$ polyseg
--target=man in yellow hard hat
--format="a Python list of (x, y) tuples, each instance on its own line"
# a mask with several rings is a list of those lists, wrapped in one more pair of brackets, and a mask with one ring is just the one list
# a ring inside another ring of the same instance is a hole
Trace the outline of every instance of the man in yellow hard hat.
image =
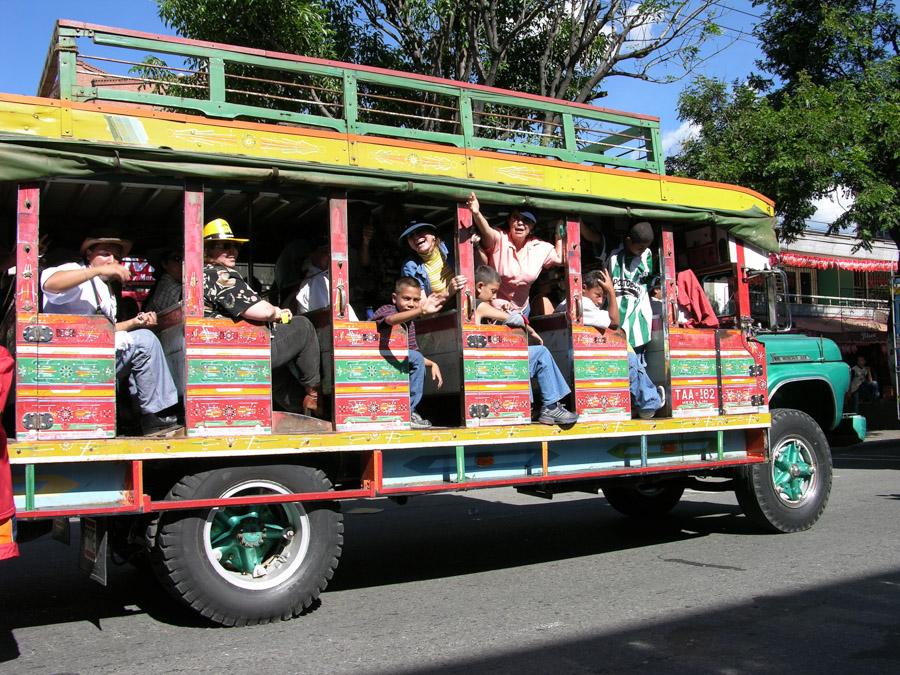
[[(235, 237), (228, 222), (220, 217), (206, 223), (203, 230), (204, 250), (204, 315), (208, 317), (240, 319), (269, 324), (272, 332), (271, 349), (271, 366), (273, 370), (273, 387), (276, 399), (288, 410), (315, 413), (320, 409), (318, 397), (320, 386), (320, 356), (318, 339), (314, 328), (308, 318), (292, 315), (290, 310), (275, 306), (260, 298), (235, 269), (240, 246), (249, 240)], [(286, 380), (296, 382), (302, 387), (302, 402), (295, 387), (276, 385)]]

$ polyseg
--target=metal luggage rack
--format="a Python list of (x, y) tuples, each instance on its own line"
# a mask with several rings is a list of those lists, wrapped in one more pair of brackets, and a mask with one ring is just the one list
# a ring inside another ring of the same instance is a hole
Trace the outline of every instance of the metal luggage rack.
[(470, 149), (664, 174), (658, 119), (476, 85), (389, 70), (60, 20), (57, 24), (39, 89), (39, 95), (75, 101), (119, 102), (212, 117), (330, 129), (342, 133), (412, 139)]

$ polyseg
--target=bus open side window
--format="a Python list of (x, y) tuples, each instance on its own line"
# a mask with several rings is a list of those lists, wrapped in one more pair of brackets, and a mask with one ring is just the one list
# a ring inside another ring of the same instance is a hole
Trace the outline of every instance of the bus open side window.
[(462, 357), (462, 417), (466, 427), (490, 426), (531, 423), (530, 385), (527, 338), (524, 329), (495, 325), (475, 324), (475, 310), (477, 303), (475, 280), (475, 269), (478, 256), (473, 239), (475, 228), (472, 222), (472, 214), (467, 205), (459, 204), (456, 210), (456, 246), (458, 273), (467, 278), (466, 289), (462, 292), (458, 320), (459, 349)]
[(112, 438), (116, 433), (115, 327), (107, 317), (41, 313), (39, 292), (40, 276), (38, 253), (40, 210), (40, 186), (33, 184), (19, 186), (17, 197), (17, 220), (15, 318), (16, 395), (15, 431), (17, 439)]
[(627, 349), (624, 335), (617, 331), (586, 326), (584, 320), (581, 220), (579, 216), (570, 214), (563, 219), (559, 225), (564, 257), (562, 284), (566, 303), (566, 312), (534, 317), (532, 323), (572, 388), (573, 408), (579, 415), (579, 421), (603, 421), (631, 419), (631, 405), (628, 375)]

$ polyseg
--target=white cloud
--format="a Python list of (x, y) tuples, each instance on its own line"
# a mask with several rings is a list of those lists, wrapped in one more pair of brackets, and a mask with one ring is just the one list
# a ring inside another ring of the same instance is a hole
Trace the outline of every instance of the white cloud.
[(700, 126), (688, 122), (682, 122), (680, 126), (675, 130), (664, 133), (661, 140), (663, 153), (664, 156), (677, 153), (681, 148), (682, 143), (686, 140), (697, 137), (700, 131)]

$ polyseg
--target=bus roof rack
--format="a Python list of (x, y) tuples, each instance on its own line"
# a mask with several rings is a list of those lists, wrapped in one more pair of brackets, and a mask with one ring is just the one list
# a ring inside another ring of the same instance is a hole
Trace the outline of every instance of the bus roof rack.
[(226, 119), (242, 119), (274, 124), (328, 129), (342, 133), (420, 140), (475, 150), (484, 150), (658, 174), (664, 174), (658, 118), (428, 76), (295, 55), (95, 25), (67, 20), (58, 20), (38, 91), (39, 96), (76, 101), (117, 102)]

